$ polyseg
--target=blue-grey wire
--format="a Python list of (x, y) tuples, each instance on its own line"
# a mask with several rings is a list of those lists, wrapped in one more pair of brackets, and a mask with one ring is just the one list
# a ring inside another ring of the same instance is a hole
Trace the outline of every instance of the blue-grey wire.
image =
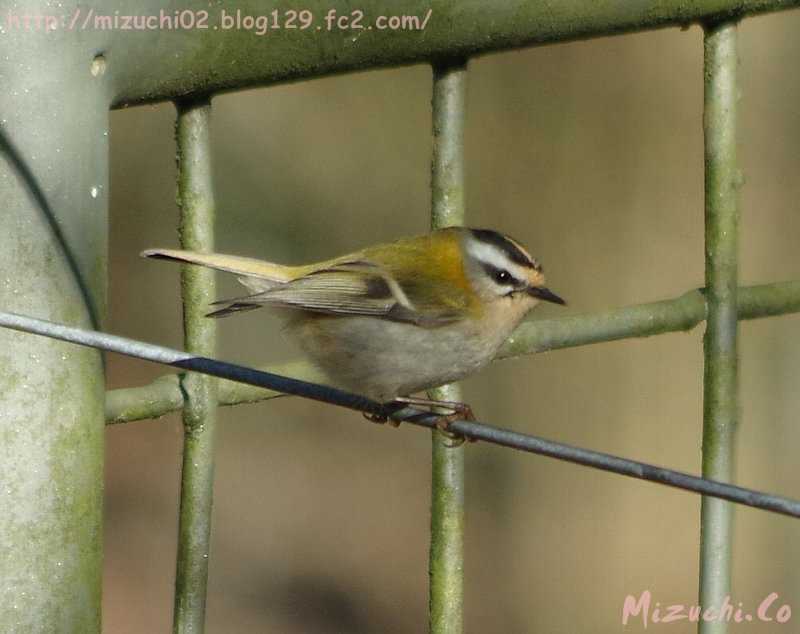
[[(436, 415), (412, 406), (394, 407), (390, 404), (381, 404), (361, 396), (333, 388), (208, 358), (192, 356), (187, 353), (110, 334), (84, 330), (12, 313), (0, 312), (0, 326), (113, 352), (290, 394), (429, 428), (435, 427), (438, 419)], [(477, 440), (524, 451), (719, 498), (745, 505), (794, 517), (800, 517), (800, 502), (791, 499), (699, 477), (673, 470), (552, 441), (472, 421), (459, 420), (449, 424), (448, 430), (471, 440)]]

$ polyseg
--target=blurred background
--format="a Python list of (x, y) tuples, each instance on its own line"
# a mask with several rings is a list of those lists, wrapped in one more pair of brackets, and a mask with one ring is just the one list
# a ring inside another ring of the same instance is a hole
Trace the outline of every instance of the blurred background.
[[(674, 297), (703, 282), (702, 31), (696, 26), (491, 55), (470, 62), (466, 135), (468, 224), (505, 231), (529, 246), (547, 269), (549, 286), (570, 301), (569, 309), (542, 305), (531, 318), (561, 316)], [(208, 632), (347, 633), (424, 632), (427, 627), (430, 437), (418, 428), (371, 425), (355, 414), (289, 397), (220, 411), (208, 607)], [(426, 65), (341, 76), (215, 97), (213, 135), (217, 208), (217, 250), (291, 263), (327, 258), (379, 241), (429, 230), (431, 71)], [(621, 626), (623, 599), (649, 590), (660, 605), (697, 603), (700, 498), (684, 492), (478, 443), (467, 448), (466, 575), (467, 632), (644, 632), (641, 620)], [(702, 326), (692, 332), (578, 348), (497, 363), (465, 383), (465, 395), (480, 419), (564, 442), (699, 473), (702, 402)], [(749, 284), (800, 278), (798, 197), (800, 193), (800, 84), (796, 77), (800, 12), (747, 19), (741, 27), (740, 159), (747, 180), (741, 195), (741, 282)], [(107, 430), (104, 621), (108, 633), (167, 632), (171, 626), (181, 441), (180, 416), (116, 426)], [(110, 332), (175, 347), (182, 346), (178, 267), (138, 258), (144, 247), (176, 247), (174, 107), (168, 104), (112, 112)], [(797, 467), (800, 349), (800, 316), (786, 316), (741, 325), (741, 419), (737, 456), (738, 483), (798, 498), (800, 483)], [(752, 611), (771, 592), (800, 612), (800, 523), (783, 517), (740, 507), (736, 510), (732, 602)], [(295, 358), (299, 352), (281, 336), (279, 321), (260, 310), (220, 322), (220, 357), (245, 364), (266, 364)], [(162, 374), (163, 368), (112, 355), (109, 360), (109, 387), (142, 385)], [(734, 632), (792, 631), (792, 625), (754, 623), (731, 626)], [(238, 293), (235, 281), (220, 275), (220, 297)], [(675, 634), (696, 630), (684, 621), (661, 627)]]

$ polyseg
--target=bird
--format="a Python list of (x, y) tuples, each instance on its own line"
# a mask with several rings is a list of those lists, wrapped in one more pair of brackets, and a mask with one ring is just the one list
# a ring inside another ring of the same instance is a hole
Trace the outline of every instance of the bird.
[[(235, 274), (250, 293), (244, 296), (213, 302), (216, 308), (206, 316), (218, 318), (265, 307), (278, 309), (286, 315), (286, 332), (297, 339), (302, 350), (336, 387), (365, 396), (380, 403), (410, 403), (435, 406), (443, 403), (411, 395), (464, 378), (486, 365), (529, 311), (541, 301), (564, 305), (565, 301), (546, 287), (542, 266), (518, 241), (493, 229), (450, 227), (371, 246), (330, 260), (299, 266), (288, 266), (241, 256), (167, 249), (147, 249), (141, 256), (202, 266)], [(455, 414), (472, 414), (467, 404), (446, 403)]]

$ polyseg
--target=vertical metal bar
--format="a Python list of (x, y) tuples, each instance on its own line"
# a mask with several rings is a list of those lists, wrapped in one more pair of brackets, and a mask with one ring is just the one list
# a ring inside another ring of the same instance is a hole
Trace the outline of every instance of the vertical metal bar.
[[(213, 453), (217, 401), (214, 380), (204, 375), (189, 373), (183, 378), (182, 385), (186, 400), (183, 412), (184, 438), (175, 603), (173, 628), (176, 633), (201, 633), (204, 628), (212, 502), (214, 464)], [(213, 250), (214, 222), (214, 200), (211, 175), (209, 120), (210, 116), (210, 102), (205, 100), (178, 105), (176, 132), (178, 151), (178, 197), (181, 211), (180, 230), (182, 248), (207, 252)], [(202, 356), (214, 357), (216, 344), (215, 322), (204, 317), (209, 302), (213, 300), (215, 292), (214, 271), (205, 268), (185, 266), (182, 270), (182, 294), (184, 313), (185, 349)]]
[[(702, 473), (704, 477), (728, 482), (732, 475), (738, 402), (737, 396), (737, 312), (738, 190), (740, 179), (736, 158), (737, 58), (737, 26), (732, 23), (705, 25), (704, 60), (705, 210), (705, 259), (708, 312), (704, 346), (704, 411)], [(730, 570), (732, 527), (732, 504), (718, 499), (703, 496), (701, 506), (700, 605), (718, 610), (730, 592)], [(722, 619), (699, 623), (700, 634), (720, 634), (727, 631), (727, 624)]]
[[(88, 329), (102, 329), (106, 313), (108, 206), (108, 138), (109, 76), (92, 66), (105, 34), (88, 31), (76, 37), (6, 24), (6, 17), (44, 16), (54, 8), (49, 2), (32, 0), (4, 5), (0, 34), (0, 305), (3, 309)], [(103, 530), (104, 368), (100, 352), (5, 330), (0, 335), (0, 632), (100, 632)], [(58, 8), (70, 16), (79, 3), (65, 0)]]
[[(452, 442), (439, 431), (434, 431), (432, 437), (432, 480), (429, 611), (430, 633), (449, 634), (463, 632), (463, 543), (464, 521), (464, 447), (454, 447)], [(433, 67), (433, 114), (432, 205), (432, 229), (464, 223), (464, 145), (463, 140), (465, 111), (466, 63), (447, 67)], [(451, 401), (461, 401), (459, 386), (449, 385), (431, 391), (432, 398)]]

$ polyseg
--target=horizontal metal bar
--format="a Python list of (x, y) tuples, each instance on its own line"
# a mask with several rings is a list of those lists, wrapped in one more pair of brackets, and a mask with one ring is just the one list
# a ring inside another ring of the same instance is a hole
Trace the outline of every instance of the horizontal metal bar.
[[(83, 330), (11, 313), (0, 312), (0, 326), (84, 345), (236, 381), (243, 382), (393, 419), (432, 429), (441, 421), (437, 415), (409, 406), (398, 409), (390, 404), (381, 404), (364, 397), (325, 386), (297, 380), (229, 363), (201, 357), (193, 357), (186, 353), (109, 334)], [(714, 496), (741, 504), (794, 517), (800, 517), (800, 501), (790, 499), (699, 477), (673, 470), (548, 440), (477, 422), (456, 421), (449, 424), (450, 431), (467, 439), (477, 440), (554, 458), (702, 494)]]
[[(158, 418), (167, 414), (181, 410), (185, 402), (184, 393), (180, 387), (180, 374), (166, 374), (143, 386), (113, 389), (106, 392), (106, 424), (119, 424), (138, 420)], [(286, 395), (282, 393), (260, 387), (219, 379), (217, 388), (218, 394), (218, 405), (226, 406), (258, 402)], [(323, 380), (322, 376), (305, 359), (272, 365), (258, 369), (277, 374), (299, 378), (314, 382)]]
[[(501, 359), (528, 354), (627, 338), (651, 336), (669, 332), (690, 330), (705, 319), (705, 300), (702, 291), (693, 290), (675, 299), (633, 306), (585, 315), (530, 321), (518, 328), (501, 349), (497, 358)], [(156, 418), (182, 408), (184, 399), (177, 375), (166, 375), (145, 386), (115, 389), (107, 392), (106, 403), (106, 419), (109, 424)], [(746, 320), (800, 312), (800, 282), (782, 282), (771, 284), (740, 288), (738, 294), (738, 317)], [(263, 388), (222, 380), (218, 387), (219, 404), (228, 406), (243, 403), (250, 403), (277, 397), (283, 394)], [(301, 378), (314, 383), (324, 380), (319, 372), (307, 362), (296, 361), (262, 368), (266, 371)]]
[[(637, 305), (589, 314), (525, 322), (516, 330), (499, 351), (497, 358), (505, 358), (540, 352), (636, 337), (645, 337), (673, 332), (690, 330), (705, 320), (707, 312), (704, 290), (691, 290), (675, 299)], [(800, 312), (800, 280), (738, 288), (737, 314), (740, 321)]]
[[(560, 0), (556, 2), (532, 2), (528, 0), (410, 0), (363, 0), (357, 4), (334, 0), (310, 0), (300, 7), (293, 0), (274, 0), (267, 7), (259, 0), (240, 0), (233, 6), (199, 0), (183, 0), (179, 10), (165, 10), (162, 0), (144, 0), (137, 4), (137, 13), (172, 19), (181, 35), (166, 34), (159, 30), (139, 31), (133, 39), (127, 31), (107, 31), (107, 49), (113, 52), (120, 42), (127, 54), (114, 56), (109, 65), (113, 107), (123, 107), (145, 102), (176, 99), (189, 94), (214, 93), (357, 70), (461, 58), (521, 47), (672, 26), (683, 26), (703, 20), (740, 17), (797, 7), (800, 0), (637, 0), (633, 2), (587, 2), (583, 0)], [(395, 16), (416, 28), (380, 29), (377, 19)], [(265, 28), (259, 31), (254, 19), (258, 18)], [(249, 19), (252, 28), (244, 28)]]

